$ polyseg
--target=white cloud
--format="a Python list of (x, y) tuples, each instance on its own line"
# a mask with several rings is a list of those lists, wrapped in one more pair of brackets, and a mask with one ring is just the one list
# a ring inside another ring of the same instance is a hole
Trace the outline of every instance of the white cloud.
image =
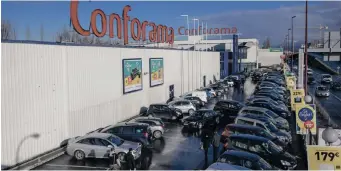
[[(291, 17), (295, 15), (294, 24), (294, 40), (304, 41), (305, 11), (305, 3), (302, 1), (302, 5), (290, 7), (283, 6), (275, 9), (263, 10), (249, 10), (231, 11), (223, 13), (199, 17), (208, 22), (211, 27), (229, 27), (236, 26), (244, 38), (257, 38), (263, 41), (266, 37), (270, 37), (274, 45), (275, 44), (281, 44), (285, 36), (288, 32), (288, 28), (291, 28)], [(335, 31), (339, 31), (341, 27), (341, 2), (332, 1), (330, 2), (322, 2), (318, 5), (308, 5), (308, 28), (311, 27), (308, 31), (308, 36), (310, 40), (316, 40), (320, 39), (320, 30), (315, 28), (319, 28), (320, 24), (329, 26), (329, 30)]]

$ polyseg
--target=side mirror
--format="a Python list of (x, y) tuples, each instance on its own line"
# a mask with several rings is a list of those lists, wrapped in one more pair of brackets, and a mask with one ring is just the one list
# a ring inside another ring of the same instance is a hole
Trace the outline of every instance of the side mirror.
[(111, 145), (106, 146), (110, 149), (113, 149), (115, 147)]

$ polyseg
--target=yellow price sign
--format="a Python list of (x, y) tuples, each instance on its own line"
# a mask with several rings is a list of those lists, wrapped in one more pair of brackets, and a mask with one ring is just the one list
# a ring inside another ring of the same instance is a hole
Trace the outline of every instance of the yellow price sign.
[(307, 148), (308, 168), (310, 170), (341, 170), (341, 146), (326, 146), (308, 145)]
[(295, 109), (295, 105), (298, 104), (305, 104), (304, 98), (305, 94), (305, 93), (304, 89), (299, 89), (293, 90), (295, 89), (290, 89), (291, 97), (291, 108), (293, 112)]

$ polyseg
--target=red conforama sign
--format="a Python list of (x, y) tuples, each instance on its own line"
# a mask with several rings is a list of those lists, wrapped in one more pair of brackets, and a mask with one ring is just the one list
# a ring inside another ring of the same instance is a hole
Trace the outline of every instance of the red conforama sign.
[(304, 121), (304, 127), (307, 129), (312, 129), (314, 126), (314, 122), (310, 121), (306, 121), (305, 123)]
[(178, 28), (178, 34), (181, 35), (191, 35), (206, 34), (206, 33), (210, 35), (215, 34), (235, 34), (237, 33), (237, 29), (236, 27), (228, 28), (212, 28), (208, 29), (206, 28), (202, 28), (202, 26), (199, 26), (199, 30), (197, 29), (193, 29), (189, 30), (182, 26)]
[[(109, 26), (109, 37), (114, 39), (114, 21), (116, 21), (116, 32), (118, 39), (122, 39), (122, 27), (123, 29), (124, 45), (128, 44), (128, 21), (130, 21), (130, 17), (128, 16), (128, 12), (131, 11), (131, 7), (128, 5), (123, 8), (122, 16), (123, 19), (117, 14), (111, 13), (108, 18), (106, 14), (100, 9), (95, 9), (91, 14), (90, 20), (91, 32), (89, 27), (88, 31), (82, 27), (79, 22), (78, 15), (78, 6), (79, 0), (72, 0), (70, 6), (70, 10), (71, 22), (73, 26), (75, 31), (79, 34), (83, 36), (88, 36), (92, 33), (97, 37), (103, 37), (107, 34), (108, 24)], [(130, 25), (130, 34), (133, 40), (138, 41), (142, 39), (144, 42), (146, 39), (146, 32), (147, 32), (146, 28), (148, 25), (151, 29), (149, 32), (149, 38), (150, 42), (165, 43), (173, 44), (174, 40), (174, 30), (172, 27), (168, 27), (163, 25), (156, 25), (155, 23), (146, 21), (141, 22), (136, 18), (132, 18)], [(101, 26), (102, 30), (98, 30), (96, 24), (97, 16), (99, 15), (101, 19)], [(123, 20), (123, 28), (121, 21)]]

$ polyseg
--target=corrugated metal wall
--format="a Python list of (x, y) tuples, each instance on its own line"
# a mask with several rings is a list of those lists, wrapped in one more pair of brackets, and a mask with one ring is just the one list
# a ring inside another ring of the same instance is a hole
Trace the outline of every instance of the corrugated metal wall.
[[(86, 133), (97, 128), (116, 123), (137, 114), (142, 106), (147, 106), (151, 103), (164, 102), (168, 99), (168, 86), (174, 84), (175, 96), (180, 96), (182, 86), (184, 92), (198, 88), (203, 84), (202, 76), (206, 74), (207, 82), (213, 79), (213, 74), (219, 79), (219, 52), (201, 52), (154, 49), (140, 49), (79, 46), (69, 46), (26, 44), (2, 43), (2, 124), (2, 164), (8, 165), (15, 164), (17, 148), (22, 140), (22, 143), (19, 153), (19, 162), (59, 146), (60, 142), (68, 138)], [(143, 90), (125, 95), (122, 94), (122, 59), (129, 58), (143, 58), (143, 72), (149, 72), (149, 58), (164, 57), (164, 84), (161, 86), (149, 88), (149, 74), (143, 76)], [(24, 137), (36, 132), (42, 135), (37, 139)], [(183, 68), (181, 68), (181, 60), (183, 60)]]

